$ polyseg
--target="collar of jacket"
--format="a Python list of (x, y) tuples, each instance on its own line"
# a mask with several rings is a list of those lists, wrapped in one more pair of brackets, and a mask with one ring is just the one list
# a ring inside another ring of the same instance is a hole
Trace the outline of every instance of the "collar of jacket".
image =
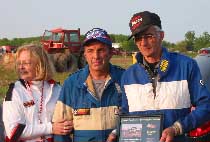
[[(168, 51), (165, 47), (162, 47), (162, 53), (160, 63), (158, 68), (158, 72), (159, 76), (163, 77), (164, 76), (166, 75), (170, 67), (170, 55)], [(143, 63), (143, 56), (139, 51), (136, 56), (137, 62), (138, 64), (142, 65)]]
[[(19, 80), (24, 87), (26, 88), (26, 85), (25, 82), (26, 84), (25, 80), (21, 79), (19, 79)], [(55, 80), (51, 79), (47, 81), (49, 84), (56, 84)]]
[[(79, 74), (78, 79), (76, 83), (80, 89), (81, 88), (85, 87), (85, 85), (84, 85), (89, 75), (89, 67), (87, 64), (84, 68), (79, 71)], [(116, 72), (116, 70), (112, 64), (110, 63), (109, 62), (109, 67), (110, 71), (109, 69), (109, 74), (111, 78), (110, 82), (109, 83), (114, 82), (121, 83), (117, 81), (118, 76)]]

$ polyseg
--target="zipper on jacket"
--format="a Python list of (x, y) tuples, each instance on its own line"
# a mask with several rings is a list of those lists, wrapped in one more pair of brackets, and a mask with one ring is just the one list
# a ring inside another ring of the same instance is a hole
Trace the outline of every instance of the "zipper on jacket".
[(87, 88), (87, 90), (91, 95), (91, 96), (97, 100), (100, 100), (94, 95), (93, 95), (91, 91)]
[(152, 84), (154, 96), (154, 100), (156, 96), (156, 90), (158, 79), (159, 78), (158, 75), (158, 68), (155, 68), (154, 71), (151, 70), (149, 66), (150, 65), (144, 64), (142, 64), (143, 68), (145, 68), (145, 70), (148, 74), (149, 79)]

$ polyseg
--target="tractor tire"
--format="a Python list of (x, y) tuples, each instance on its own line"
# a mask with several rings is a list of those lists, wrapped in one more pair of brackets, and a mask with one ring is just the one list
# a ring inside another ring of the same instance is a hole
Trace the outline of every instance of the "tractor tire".
[[(60, 53), (50, 54), (50, 58), (52, 59), (56, 72), (72, 72), (70, 73), (77, 71), (79, 69), (79, 65), (81, 68), (81, 66), (83, 67), (84, 65), (81, 65), (80, 61), (81, 62), (84, 60), (79, 58), (81, 57), (80, 56), (76, 54), (72, 53), (68, 50), (67, 49), (64, 53)], [(83, 60), (81, 61), (79, 60)]]
[(72, 72), (70, 73), (77, 71), (78, 69), (78, 63), (77, 65), (78, 61), (78, 57), (74, 54), (70, 54), (69, 56), (69, 60), (67, 60), (67, 71)]
[(85, 67), (85, 66), (87, 63), (85, 58), (83, 54), (83, 52), (81, 52), (78, 57), (78, 64), (77, 62), (78, 66), (78, 69), (80, 69), (84, 67)]

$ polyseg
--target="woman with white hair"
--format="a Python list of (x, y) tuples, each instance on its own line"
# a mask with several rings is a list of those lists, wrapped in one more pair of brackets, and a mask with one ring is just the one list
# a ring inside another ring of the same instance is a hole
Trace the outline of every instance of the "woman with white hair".
[(26, 46), (19, 47), (16, 53), (16, 59), (15, 61), (16, 65), (16, 69), (19, 79), (14, 83), (10, 84), (7, 94), (3, 103), (3, 119), (5, 127), (6, 135), (6, 141), (11, 142), (23, 141), (26, 142), (33, 142), (37, 141), (42, 142), (53, 142), (53, 134), (59, 133), (66, 134), (71, 127), (71, 123), (65, 120), (56, 124), (51, 122), (54, 109), (57, 100), (60, 92), (61, 86), (53, 80), (53, 67), (45, 51), (41, 47), (34, 45), (24, 45)]

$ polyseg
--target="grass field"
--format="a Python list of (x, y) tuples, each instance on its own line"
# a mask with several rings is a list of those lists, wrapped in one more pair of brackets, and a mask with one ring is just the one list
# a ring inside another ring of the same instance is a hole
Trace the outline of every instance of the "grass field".
[[(5, 95), (7, 90), (8, 90), (8, 85), (16, 80), (17, 80), (17, 73), (16, 75), (15, 70), (14, 61), (8, 62), (7, 64), (3, 64), (2, 58), (0, 56), (0, 101), (1, 103)], [(132, 57), (130, 56), (125, 57), (119, 56), (115, 56), (111, 59), (111, 63), (123, 67), (121, 68), (126, 68), (132, 64)], [(67, 77), (70, 73), (71, 72), (65, 72), (63, 73), (56, 73), (54, 79), (62, 84), (63, 84), (63, 82)]]

